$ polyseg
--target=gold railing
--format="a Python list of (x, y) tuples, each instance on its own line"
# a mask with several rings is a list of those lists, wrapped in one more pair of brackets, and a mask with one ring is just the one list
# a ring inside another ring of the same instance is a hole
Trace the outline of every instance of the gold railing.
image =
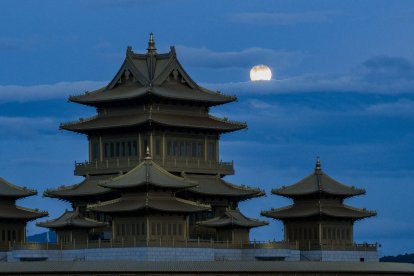
[(275, 249), (308, 250), (352, 251), (377, 251), (377, 244), (370, 244), (366, 243), (358, 244), (309, 244), (306, 246), (297, 242), (273, 241), (259, 241), (241, 242), (220, 241), (210, 240), (177, 240), (171, 239), (147, 240), (120, 240), (91, 240), (79, 241), (73, 240), (72, 242), (60, 243), (44, 243), (22, 242), (10, 242), (6, 244), (0, 244), (0, 249), (11, 250), (62, 250), (85, 249), (108, 248), (148, 247), (190, 248), (205, 248), (228, 249)]
[[(233, 162), (219, 162), (212, 160), (193, 159), (173, 158), (165, 158), (163, 161), (160, 157), (153, 160), (166, 169), (170, 171), (176, 170), (181, 172), (184, 169), (189, 172), (194, 171), (209, 170), (222, 172), (226, 174), (230, 174), (234, 173)], [(123, 170), (128, 171), (143, 161), (143, 158), (133, 157), (128, 158), (116, 158), (106, 159), (101, 161), (99, 160), (80, 162), (75, 162), (75, 174), (80, 175), (94, 171), (100, 171), (113, 170), (118, 171)]]

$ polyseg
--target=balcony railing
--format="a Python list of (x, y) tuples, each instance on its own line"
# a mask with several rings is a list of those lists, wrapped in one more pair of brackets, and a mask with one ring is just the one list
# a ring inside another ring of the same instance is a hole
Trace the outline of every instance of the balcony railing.
[(16, 243), (12, 242), (0, 245), (1, 248), (8, 250), (62, 250), (85, 249), (108, 248), (152, 247), (195, 248), (237, 249), (280, 249), (303, 250), (317, 250), (340, 251), (377, 251), (377, 244), (315, 244), (311, 245), (307, 248), (300, 247), (297, 242), (273, 241), (266, 241), (234, 242), (226, 241), (204, 240), (178, 240), (170, 239), (144, 240), (133, 239), (135, 240), (92, 240), (78, 241), (74, 240), (66, 243), (38, 243), (22, 242)]
[[(223, 175), (229, 175), (234, 174), (233, 162), (220, 162), (209, 160), (192, 159), (170, 158), (163, 159), (159, 158), (153, 158), (155, 162), (165, 168), (167, 171), (180, 172), (184, 171), (190, 173), (219, 173)], [(107, 159), (100, 161), (100, 160), (80, 162), (75, 162), (75, 175), (97, 174), (102, 173), (117, 173), (120, 171), (128, 171), (136, 166), (143, 161), (143, 158), (132, 158), (117, 158)]]

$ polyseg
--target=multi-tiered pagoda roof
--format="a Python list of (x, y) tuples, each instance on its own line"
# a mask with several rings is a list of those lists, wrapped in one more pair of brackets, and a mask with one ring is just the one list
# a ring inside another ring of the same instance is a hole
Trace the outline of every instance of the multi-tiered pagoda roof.
[(296, 183), (287, 187), (284, 186), (280, 188), (272, 190), (272, 194), (288, 197), (294, 199), (294, 204), (285, 207), (272, 209), (268, 211), (263, 211), (261, 215), (281, 220), (303, 218), (308, 217), (323, 216), (341, 218), (346, 218), (352, 220), (360, 219), (376, 215), (376, 212), (350, 206), (343, 204), (343, 199), (358, 195), (365, 194), (365, 190), (345, 185), (333, 179), (322, 171), (319, 158), (313, 173)]
[(59, 217), (55, 219), (37, 223), (37, 226), (44, 227), (56, 230), (59, 229), (89, 229), (98, 228), (102, 227), (107, 226), (107, 223), (101, 222), (88, 218), (83, 217), (79, 212), (78, 207), (73, 211), (66, 211)]
[(8, 219), (28, 221), (37, 219), (48, 215), (47, 212), (40, 211), (36, 209), (32, 209), (19, 206), (16, 206), (15, 201), (18, 199), (38, 194), (36, 190), (29, 189), (25, 187), (20, 187), (13, 184), (9, 182), (2, 178), (0, 178), (0, 201), (1, 206), (0, 211), (0, 219), (10, 220)]
[(178, 198), (171, 192), (186, 189), (196, 186), (196, 183), (190, 182), (183, 178), (173, 175), (154, 162), (148, 152), (145, 160), (135, 168), (123, 175), (111, 179), (100, 184), (103, 187), (121, 191), (122, 195), (120, 198), (95, 204), (89, 205), (88, 209), (95, 211), (106, 213), (131, 212), (152, 210), (156, 211), (177, 213), (190, 213), (210, 210), (210, 206)]

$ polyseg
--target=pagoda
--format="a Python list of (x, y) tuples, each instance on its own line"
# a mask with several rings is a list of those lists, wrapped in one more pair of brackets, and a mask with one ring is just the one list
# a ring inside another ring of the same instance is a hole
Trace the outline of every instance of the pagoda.
[(98, 221), (88, 218), (83, 217), (79, 212), (79, 208), (77, 208), (73, 211), (66, 210), (61, 216), (55, 219), (37, 223), (36, 225), (42, 227), (48, 228), (56, 232), (57, 242), (60, 243), (76, 243), (76, 241), (81, 242), (87, 242), (90, 238), (94, 239), (92, 231), (95, 229), (98, 229), (107, 226), (107, 223)]
[(38, 191), (22, 187), (17, 186), (9, 182), (0, 177), (0, 240), (2, 243), (9, 242), (26, 242), (26, 226), (27, 222), (43, 217), (47, 216), (49, 213), (18, 206), (16, 206), (16, 200), (30, 196), (36, 195)]
[[(82, 118), (77, 121), (61, 124), (60, 128), (66, 130), (86, 135), (89, 142), (89, 161), (75, 164), (75, 175), (85, 177), (81, 183), (46, 191), (44, 195), (72, 202), (72, 207), (77, 208), (87, 217), (111, 223), (111, 212), (107, 209), (116, 206), (111, 204), (104, 206), (97, 203), (120, 199), (121, 194), (125, 197), (125, 192), (119, 189), (99, 184), (119, 176), (123, 176), (144, 162), (147, 146), (151, 154), (151, 160), (170, 174), (183, 178), (189, 183), (196, 183), (184, 189), (177, 189), (173, 191), (178, 198), (210, 205), (212, 209), (189, 214), (189, 238), (217, 238), (216, 229), (197, 223), (224, 215), (227, 210), (236, 210), (240, 201), (265, 195), (262, 190), (241, 185), (236, 185), (224, 180), (223, 177), (234, 174), (233, 162), (221, 162), (219, 155), (219, 143), (220, 135), (247, 128), (245, 123), (231, 121), (226, 118), (220, 118), (209, 114), (210, 108), (235, 101), (236, 97), (209, 90), (198, 85), (187, 73), (177, 59), (175, 48), (171, 47), (168, 53), (158, 53), (151, 33), (146, 54), (133, 53), (131, 46), (127, 48), (125, 60), (117, 73), (107, 86), (92, 92), (87, 92), (81, 95), (68, 97), (71, 102), (96, 108), (98, 115), (88, 118)], [(257, 222), (252, 219), (252, 226)], [(95, 206), (88, 209), (86, 205)]]
[(344, 204), (345, 199), (355, 196), (365, 194), (365, 190), (352, 187), (342, 184), (333, 179), (323, 172), (321, 168), (321, 164), (318, 157), (314, 172), (295, 184), (285, 187), (272, 190), (272, 194), (283, 196), (293, 199), (294, 203), (289, 206), (260, 212), (264, 216), (280, 220), (284, 222), (284, 240), (290, 242), (297, 242), (301, 248), (309, 248), (310, 245), (321, 245), (325, 244), (336, 245), (349, 245), (353, 244), (353, 226), (355, 221), (376, 215), (376, 212), (349, 206)]
[(167, 239), (182, 241), (189, 240), (189, 214), (206, 211), (210, 210), (210, 206), (175, 197), (176, 191), (187, 189), (196, 186), (197, 184), (170, 173), (154, 162), (151, 157), (148, 150), (145, 160), (127, 173), (114, 178), (100, 184), (103, 187), (121, 191), (121, 197), (113, 200), (102, 202), (88, 206), (89, 210), (109, 214), (112, 219), (112, 236), (114, 240), (134, 241), (138, 240), (142, 240), (147, 242), (152, 240)]

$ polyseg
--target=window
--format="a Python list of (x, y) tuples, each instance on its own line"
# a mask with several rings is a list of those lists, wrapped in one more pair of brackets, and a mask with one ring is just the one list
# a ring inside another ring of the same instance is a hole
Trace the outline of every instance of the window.
[(114, 144), (112, 141), (110, 144), (110, 157), (114, 157), (115, 153), (114, 155), (115, 152), (114, 151)]
[(200, 143), (197, 143), (197, 156), (198, 158), (202, 158), (203, 156), (203, 148), (202, 143), (198, 142)]
[(100, 153), (99, 144), (98, 142), (94, 142), (92, 148), (92, 159), (95, 160), (100, 159)]
[(215, 144), (213, 142), (209, 142), (208, 145), (208, 160), (213, 160), (215, 155)]
[(157, 223), (157, 235), (159, 235), (160, 237), (161, 233), (161, 227), (160, 223)]
[(161, 143), (159, 139), (156, 139), (155, 144), (155, 155), (159, 156), (160, 154), (161, 156)]
[(135, 141), (134, 140), (132, 144), (133, 148), (133, 156), (138, 156), (138, 151), (137, 142)]
[(106, 158), (110, 157), (110, 145), (109, 143), (105, 143), (104, 146), (104, 157)]
[(183, 231), (182, 224), (179, 224), (178, 227), (178, 233), (180, 236), (183, 235)]

